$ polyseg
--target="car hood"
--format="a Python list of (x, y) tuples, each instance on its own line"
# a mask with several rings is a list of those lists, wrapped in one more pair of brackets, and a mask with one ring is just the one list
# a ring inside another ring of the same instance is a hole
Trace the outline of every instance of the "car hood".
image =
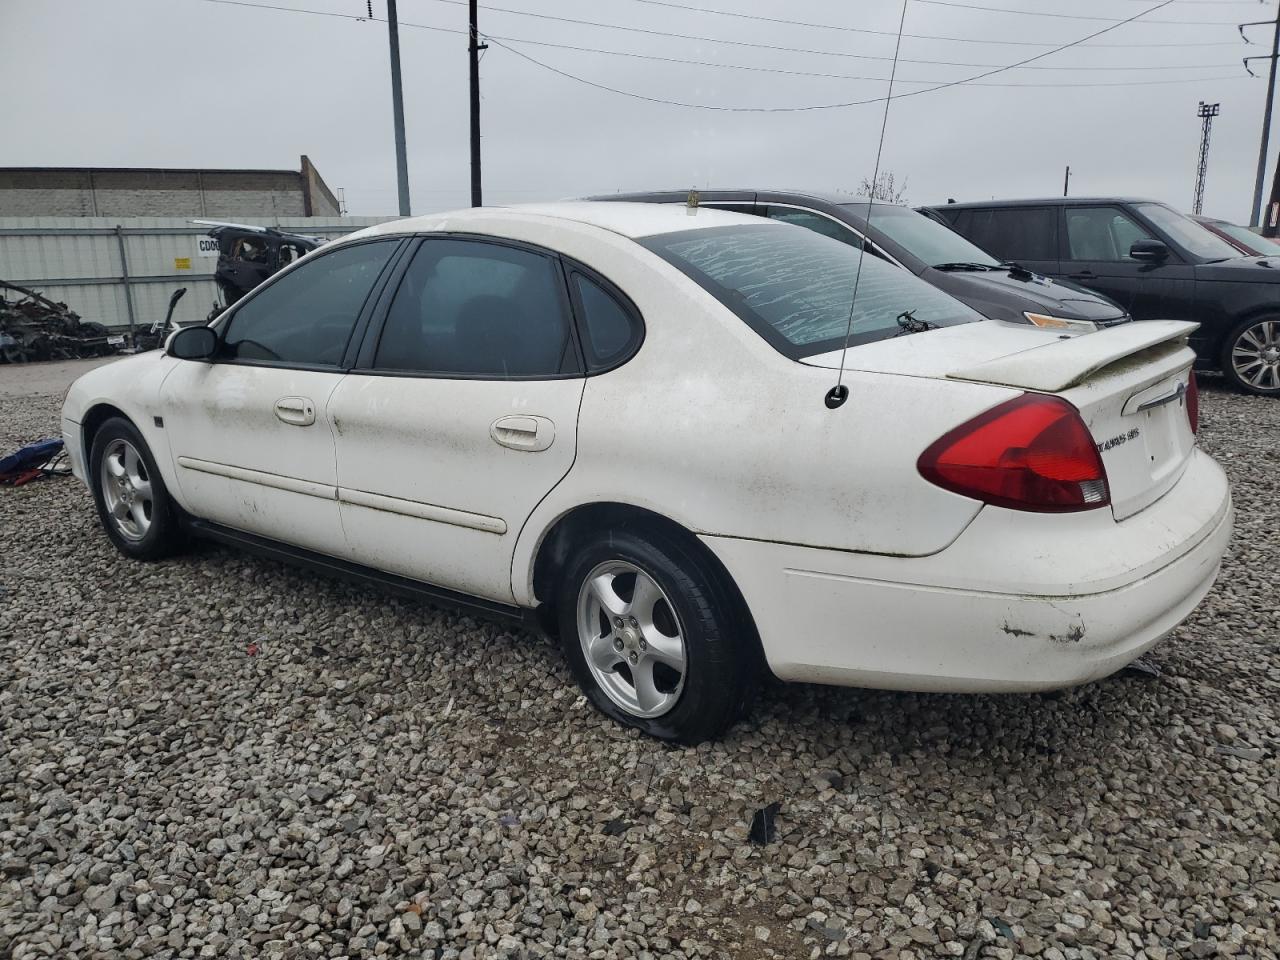
[(921, 277), (992, 319), (1021, 321), (1023, 312), (1035, 312), (1063, 318), (1096, 321), (1115, 321), (1127, 315), (1120, 306), (1107, 298), (1074, 284), (1019, 270), (1002, 269), (981, 271), (961, 270), (940, 270), (929, 266)]
[(1198, 264), (1195, 269), (1196, 279), (1200, 281), (1216, 281), (1266, 283), (1280, 283), (1280, 258), (1274, 257), (1242, 256), (1238, 258), (1214, 263)]

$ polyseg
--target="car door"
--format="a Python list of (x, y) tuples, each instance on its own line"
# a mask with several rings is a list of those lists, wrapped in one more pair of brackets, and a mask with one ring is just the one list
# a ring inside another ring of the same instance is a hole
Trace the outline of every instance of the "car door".
[(347, 554), (336, 501), (335, 444), (327, 402), (342, 378), (349, 345), (373, 293), (401, 241), (398, 237), (343, 245), (279, 276), (243, 300), (219, 324), (220, 348), (214, 362), (186, 361), (176, 365), (162, 385), (163, 422), (175, 462), (175, 473), (185, 504), (197, 517), (288, 543), (335, 555)]
[(1063, 208), (1065, 245), (1063, 256), (1063, 269), (1067, 278), (1110, 297), (1127, 310), (1138, 320), (1155, 319), (1194, 320), (1194, 266), (1185, 262), (1172, 247), (1167, 260), (1157, 263), (1138, 262), (1128, 255), (1133, 242), (1151, 239), (1164, 240), (1119, 204), (1096, 205), (1068, 205)]
[(354, 559), (365, 565), (464, 593), (511, 603), (511, 557), (519, 532), (536, 505), (567, 474), (576, 456), (577, 419), (584, 386), (583, 362), (575, 332), (565, 274), (558, 257), (530, 246), (482, 238), (449, 236), (422, 238), (392, 292), (379, 329), (370, 331), (357, 366), (329, 400), (337, 444), (339, 510)]

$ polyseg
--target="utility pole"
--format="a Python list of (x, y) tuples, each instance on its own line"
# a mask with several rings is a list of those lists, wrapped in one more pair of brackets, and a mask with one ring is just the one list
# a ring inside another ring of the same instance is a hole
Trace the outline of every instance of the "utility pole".
[(396, 0), (387, 0), (387, 13), (389, 37), (394, 127), (397, 168), (399, 215), (406, 217), (410, 215), (410, 203), (400, 59)]
[(1203, 198), (1206, 178), (1209, 149), (1213, 119), (1220, 113), (1220, 103), (1208, 104), (1201, 101), (1198, 108), (1197, 116), (1202, 119), (1202, 130), (1200, 142), (1198, 164), (1193, 203), (1193, 214), (1201, 215), (1203, 208)]
[(1064, 179), (1063, 196), (1066, 197), (1068, 196), (1069, 183), (1071, 175), (1071, 170), (1069, 165), (1067, 164)]
[(479, 57), (480, 51), (487, 49), (487, 44), (479, 43), (478, 18), (478, 0), (469, 0), (469, 42), (468, 46), (470, 71), (470, 145), (471, 167), (471, 206), (476, 207), (482, 206), (482, 178), (480, 132), (480, 108)]
[(1264, 21), (1242, 24), (1237, 27), (1245, 40), (1245, 27), (1257, 25), (1271, 25), (1273, 29), (1273, 45), (1270, 57), (1248, 57), (1243, 60), (1246, 70), (1253, 74), (1248, 65), (1251, 60), (1270, 59), (1270, 67), (1267, 94), (1264, 111), (1262, 133), (1250, 225), (1255, 227), (1259, 224), (1261, 216), (1260, 211), (1270, 137), (1270, 131), (1277, 73), (1277, 61), (1280, 57), (1280, 3), (1278, 3), (1276, 19), (1272, 21)]

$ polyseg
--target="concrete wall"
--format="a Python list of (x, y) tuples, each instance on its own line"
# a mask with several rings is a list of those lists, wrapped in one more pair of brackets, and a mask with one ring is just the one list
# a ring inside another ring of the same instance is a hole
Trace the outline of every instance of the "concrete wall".
[[(197, 242), (209, 229), (180, 218), (128, 218), (0, 217), (0, 278), (34, 289), (55, 301), (64, 302), (84, 319), (96, 321), (113, 328), (128, 328), (131, 317), (136, 325), (145, 326), (164, 316), (170, 294), (179, 287), (188, 288), (174, 315), (181, 322), (204, 319), (218, 294), (213, 278), (217, 255), (202, 257)], [(240, 217), (242, 223), (275, 227), (287, 232), (332, 238), (394, 217), (289, 217), (265, 219), (260, 217)], [(123, 280), (126, 265), (130, 281)]]
[(31, 168), (0, 169), (0, 217), (205, 217), (240, 220), (265, 217), (338, 216), (338, 202), (306, 156), (302, 157), (301, 171), (237, 170), (210, 170)]

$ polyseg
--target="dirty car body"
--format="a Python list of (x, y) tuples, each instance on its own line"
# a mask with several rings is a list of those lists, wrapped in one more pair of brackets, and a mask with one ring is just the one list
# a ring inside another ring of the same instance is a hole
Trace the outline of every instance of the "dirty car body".
[[(641, 204), (576, 203), (457, 212), (380, 225), (338, 242), (266, 283), (212, 325), (174, 333), (165, 352), (131, 358), (84, 375), (68, 393), (62, 428), (77, 474), (95, 489), (109, 534), (115, 517), (138, 516), (138, 485), (116, 498), (125, 469), (103, 445), (104, 432), (148, 451), (176, 510), (195, 531), (423, 588), (499, 615), (532, 612), (558, 632), (588, 698), (607, 714), (664, 738), (691, 741), (718, 734), (747, 699), (756, 662), (786, 680), (930, 691), (1030, 691), (1081, 683), (1110, 674), (1170, 634), (1211, 588), (1231, 531), (1231, 499), (1223, 471), (1196, 446), (1190, 323), (1128, 324), (1078, 335), (985, 319), (902, 270), (867, 257), (850, 319), (858, 250), (799, 227), (718, 211)], [(827, 407), (849, 325), (844, 404)]]

